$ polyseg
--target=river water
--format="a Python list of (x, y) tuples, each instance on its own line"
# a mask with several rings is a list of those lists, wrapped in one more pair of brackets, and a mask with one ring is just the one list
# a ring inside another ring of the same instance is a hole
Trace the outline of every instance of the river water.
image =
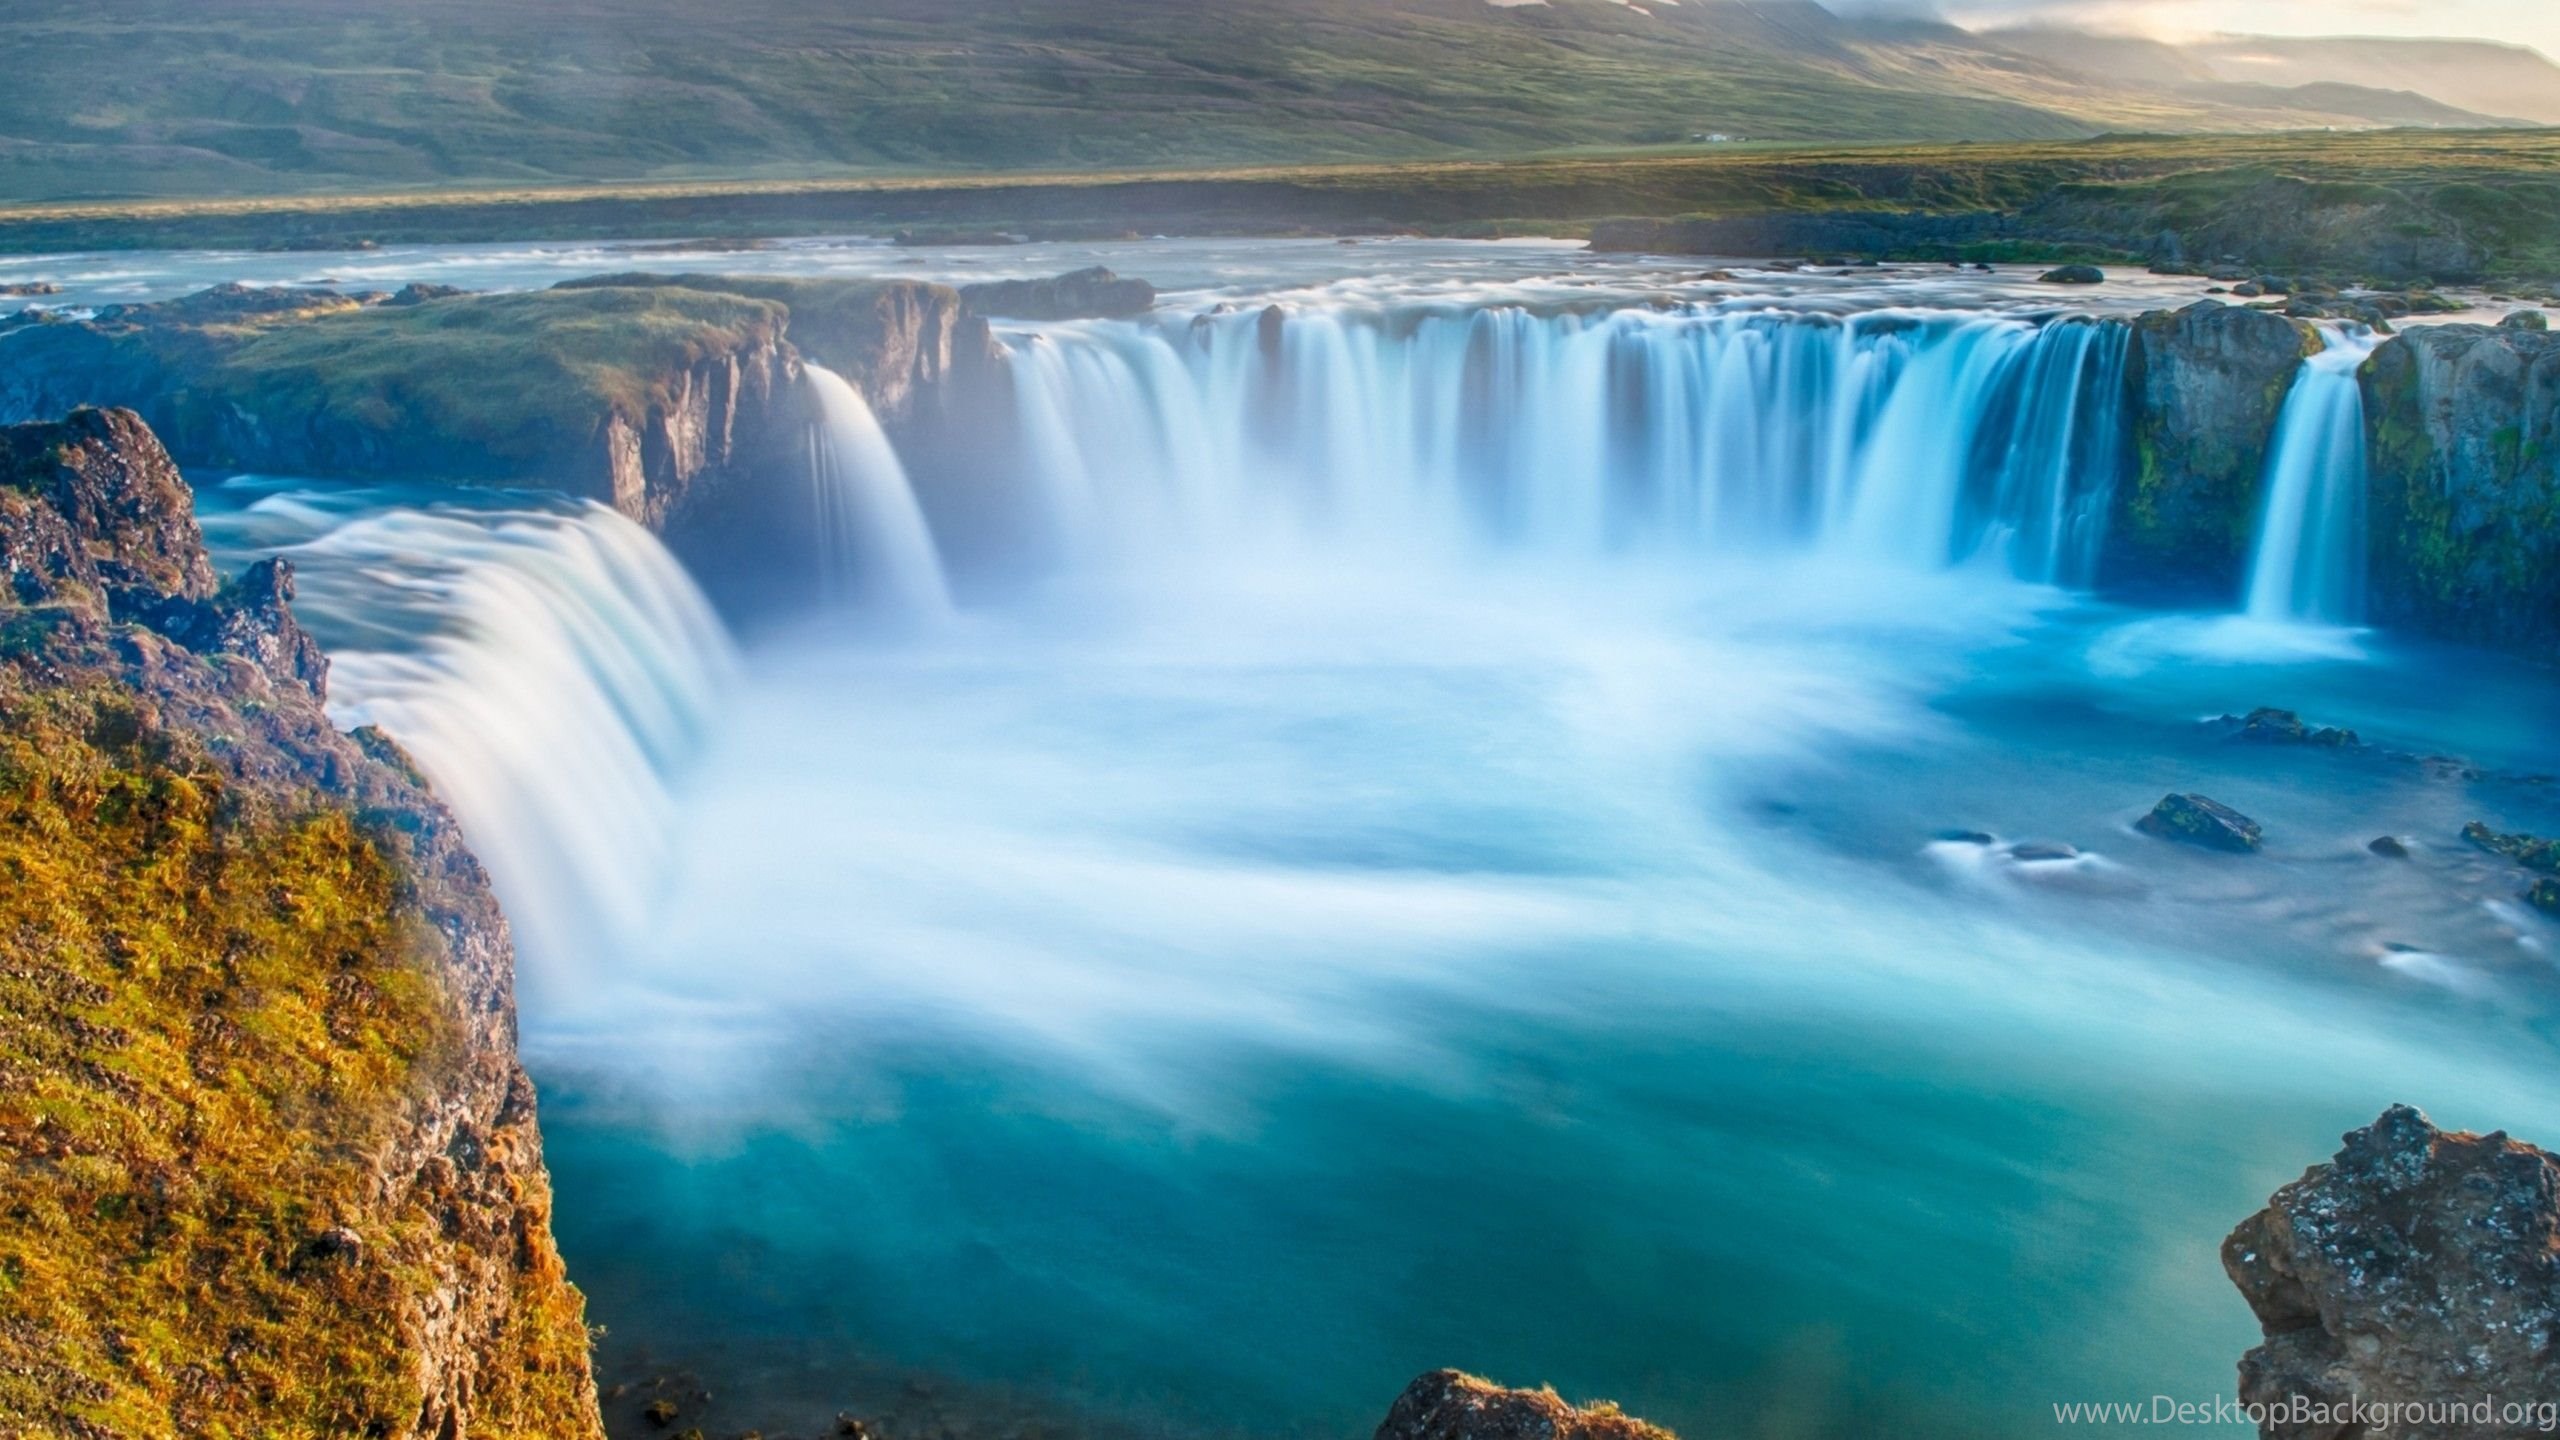
[[(2349, 1128), (2404, 1099), (2446, 1123), (2558, 1139), (2551, 925), (2518, 905), (2519, 872), (2460, 843), (2461, 824), (2560, 828), (2560, 693), (2546, 672), (2368, 631), (2259, 614), (2133, 612), (2084, 593), (2114, 349), (2028, 277), (1902, 272), (1701, 281), (1695, 262), (1579, 259), (1564, 247), (1236, 243), (992, 251), (988, 266), (1041, 274), (1094, 257), (1177, 290), (1160, 320), (1012, 329), (1019, 534), (943, 539), (929, 614), (852, 603), (732, 642), (650, 537), (603, 511), (530, 494), (442, 495), (255, 477), (198, 476), (210, 533), (229, 563), (280, 550), (303, 565), (306, 615), (339, 660), (334, 704), (402, 734), (463, 815), (524, 941), (525, 1052), (541, 1086), (562, 1245), (594, 1308), (617, 1427), (674, 1372), (689, 1425), (813, 1433), (846, 1409), (898, 1440), (1020, 1435), (1361, 1434), (1413, 1373), (1444, 1364), (1614, 1400), (1693, 1436), (2014, 1436), (2050, 1431), (2055, 1402), (2222, 1394), (2255, 1327), (2218, 1268), (2219, 1237)], [(627, 265), (586, 251), (131, 260), (118, 284), (180, 287), (229, 267), (268, 278), (535, 280)], [(2204, 791), (2265, 823), (2265, 855), (2221, 857), (2145, 838), (2131, 824), (2166, 791)], [(2272, 703), (2365, 735), (2362, 753), (2246, 745), (2213, 718)], [(2146, 279), (2079, 298), (2082, 314), (2157, 305), (2172, 282)], [(803, 267), (917, 264), (912, 253), (844, 243)], [(1265, 348), (1250, 311), (1276, 298), (1292, 318)]]

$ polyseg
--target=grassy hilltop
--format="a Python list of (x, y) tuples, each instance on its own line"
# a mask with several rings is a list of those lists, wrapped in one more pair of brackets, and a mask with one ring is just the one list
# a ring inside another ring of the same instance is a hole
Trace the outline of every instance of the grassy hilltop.
[(1809, 0), (1692, 0), (1640, 10), (1602, 0), (1497, 7), (1482, 0), (735, 0), (717, 7), (663, 0), (15, 0), (0, 17), (11, 82), (0, 90), (0, 200), (265, 194), (397, 187), (1046, 169), (1143, 168), (1424, 158), (1688, 144), (1714, 132), (1784, 143), (2066, 139), (2117, 130), (2229, 131), (2560, 120), (2560, 69), (2514, 47), (2426, 42), (2396, 46), (2397, 62), (2292, 46), (2284, 83), (2236, 82), (2282, 59), (2033, 33), (1974, 35), (1951, 26), (1836, 15)]

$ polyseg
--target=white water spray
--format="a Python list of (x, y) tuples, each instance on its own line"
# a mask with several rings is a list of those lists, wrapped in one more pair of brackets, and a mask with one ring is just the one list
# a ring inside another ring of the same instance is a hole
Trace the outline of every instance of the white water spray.
[(1310, 310), (1276, 325), (1242, 310), (1178, 320), (1066, 325), (1014, 337), (1015, 423), (1032, 504), (1065, 556), (1187, 554), (1298, 542), (1313, 550), (1461, 553), (1491, 547), (1573, 555), (1639, 549), (1671, 554), (1802, 549), (1935, 567), (1988, 554), (2025, 579), (2070, 585), (2090, 579), (2122, 436), (2122, 325), (1936, 312), (1882, 312), (1856, 316), (1639, 309), (1553, 314), (1498, 307), (1427, 314)]
[(518, 939), (527, 987), (574, 994), (595, 962), (627, 950), (642, 932), (673, 861), (673, 805), (666, 780), (701, 743), (733, 662), (728, 640), (699, 591), (655, 538), (615, 512), (591, 504), (575, 511), (392, 510), (356, 520), (289, 550), (301, 571), (300, 609), (332, 640), (331, 715), (341, 726), (378, 725), (409, 751), (462, 822), (469, 843), (487, 865)]
[(833, 604), (851, 604), (905, 618), (929, 618), (949, 613), (950, 598), (939, 555), (904, 467), (870, 407), (848, 381), (821, 366), (806, 365), (803, 373), (820, 410), (810, 438), (811, 483), (824, 596)]
[(2372, 335), (2326, 331), (2326, 349), (2304, 362), (2286, 399), (2270, 450), (2265, 479), (2266, 492), (2246, 594), (2246, 612), (2254, 619), (2350, 626), (2362, 619), (2365, 559), (2365, 464), (2362, 399), (2356, 371), (2377, 343)]

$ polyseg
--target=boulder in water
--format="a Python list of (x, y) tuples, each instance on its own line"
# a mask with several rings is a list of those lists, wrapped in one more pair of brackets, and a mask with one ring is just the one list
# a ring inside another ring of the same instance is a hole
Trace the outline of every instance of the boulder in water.
[(2069, 264), (2050, 269), (2038, 277), (2044, 283), (2078, 285), (2102, 284), (2106, 278), (2105, 273), (2097, 266), (2085, 264)]
[(2500, 328), (2521, 331), (2546, 332), (2551, 328), (2545, 311), (2537, 309), (2521, 309), (2504, 316), (2499, 323)]
[(2464, 826), (2463, 838), (2482, 850), (2507, 858), (2530, 869), (2560, 875), (2560, 840), (2551, 840), (2523, 833), (2506, 833), (2495, 831), (2482, 822), (2474, 821)]
[(1418, 1376), (1395, 1401), (1373, 1440), (1674, 1440), (1670, 1431), (1622, 1413), (1616, 1405), (1604, 1401), (1580, 1408), (1566, 1403), (1553, 1389), (1509, 1389), (1453, 1369), (1443, 1369)]
[(2137, 828), (2156, 837), (2207, 848), (2235, 852), (2256, 852), (2262, 845), (2262, 829), (2256, 821), (2208, 797), (2195, 793), (2171, 794), (2165, 797), (2137, 824)]
[[(2357, 748), (2363, 743), (2355, 731), (2336, 727), (2314, 727), (2306, 724), (2296, 712), (2272, 707), (2258, 707), (2237, 720), (2239, 727), (2236, 738), (2253, 743), (2281, 745), (2303, 745), (2326, 748)], [(2225, 716), (2225, 721), (2230, 723), (2235, 717)]]
[[(2285, 1412), (2304, 1407), (2402, 1407), (2390, 1433), (2441, 1439), (2549, 1435), (2550, 1403), (2560, 1390), (2560, 1161), (2505, 1136), (2442, 1131), (2414, 1108), (2395, 1104), (2370, 1126), (2348, 1134), (2336, 1158), (2276, 1192), (2266, 1208), (2237, 1227), (2221, 1247), (2224, 1267), (2260, 1322), (2265, 1339), (2240, 1362), (2240, 1401)], [(2326, 1437), (2383, 1433), (2364, 1423), (2306, 1422), (2262, 1426), (2262, 1435)]]
[(2406, 842), (2396, 836), (2384, 835), (2371, 840), (2366, 847), (2369, 852), (2379, 857), (2391, 859), (2409, 859), (2412, 853)]
[(2560, 879), (2546, 878), (2535, 881), (2522, 898), (2532, 907), (2546, 914), (2560, 916)]

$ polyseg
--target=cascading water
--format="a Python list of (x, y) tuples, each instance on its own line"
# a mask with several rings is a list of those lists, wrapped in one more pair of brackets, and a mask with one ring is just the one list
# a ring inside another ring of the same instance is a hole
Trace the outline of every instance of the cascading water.
[(2120, 442), (2124, 327), (2086, 320), (2033, 321), (1976, 314), (1878, 312), (1843, 319), (1817, 314), (1634, 309), (1560, 314), (1500, 306), (1461, 312), (1208, 314), (1186, 320), (1061, 326), (1015, 339), (1012, 361), (1021, 457), (1057, 547), (1071, 556), (1300, 539), (1326, 546), (1465, 551), (1491, 545), (1552, 551), (1818, 549), (1938, 566), (1993, 552), (2022, 578), (2070, 585), (2090, 577)]
[(592, 982), (594, 964), (627, 950), (643, 929), (672, 862), (673, 806), (667, 780), (701, 743), (734, 659), (725, 633), (689, 577), (654, 537), (617, 513), (592, 503), (572, 509), (391, 509), (352, 517), (295, 497), (277, 496), (208, 528), (290, 556), (299, 568), (298, 610), (331, 651), (330, 714), (341, 726), (379, 725), (411, 754), (461, 820), (471, 846), (487, 865), (518, 939), (527, 987), (559, 998)]
[(803, 373), (819, 408), (810, 436), (810, 470), (823, 595), (834, 604), (850, 604), (904, 618), (929, 618), (949, 612), (950, 599), (940, 559), (902, 462), (868, 404), (846, 380), (821, 366), (806, 365)]
[(2246, 612), (2255, 619), (2341, 625), (2361, 621), (2365, 569), (2364, 500), (2366, 476), (2362, 398), (2356, 372), (2377, 341), (2370, 333), (2327, 330), (2324, 351), (2305, 360), (2283, 406), (2266, 468), (2264, 503), (2246, 593)]

